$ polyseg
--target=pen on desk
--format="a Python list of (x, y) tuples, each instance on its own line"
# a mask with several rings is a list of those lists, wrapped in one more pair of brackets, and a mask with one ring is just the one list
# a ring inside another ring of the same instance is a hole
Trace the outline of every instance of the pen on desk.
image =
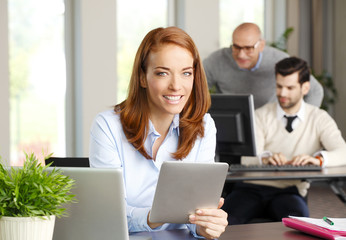
[(323, 220), (326, 222), (330, 225), (334, 225), (334, 222), (329, 219), (330, 218), (324, 217), (323, 216)]

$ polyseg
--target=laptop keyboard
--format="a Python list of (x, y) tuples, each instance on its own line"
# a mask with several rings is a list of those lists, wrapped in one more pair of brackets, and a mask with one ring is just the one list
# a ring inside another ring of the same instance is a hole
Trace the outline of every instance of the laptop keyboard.
[(321, 171), (322, 167), (315, 165), (294, 166), (292, 165), (279, 165), (281, 166), (275, 165), (247, 165), (235, 164), (231, 164), (229, 170), (231, 172), (236, 172), (265, 171)]

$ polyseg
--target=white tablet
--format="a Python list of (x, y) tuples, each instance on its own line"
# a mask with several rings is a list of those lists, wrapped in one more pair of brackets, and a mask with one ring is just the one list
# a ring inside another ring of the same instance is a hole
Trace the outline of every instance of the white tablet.
[(223, 163), (219, 162), (215, 163), (189, 163), (178, 161), (167, 161), (162, 164), (157, 185), (152, 207), (149, 218), (150, 222), (163, 223), (189, 223), (188, 218), (190, 214), (194, 213), (196, 209), (213, 208), (217, 208), (222, 192), (229, 167), (227, 163)]

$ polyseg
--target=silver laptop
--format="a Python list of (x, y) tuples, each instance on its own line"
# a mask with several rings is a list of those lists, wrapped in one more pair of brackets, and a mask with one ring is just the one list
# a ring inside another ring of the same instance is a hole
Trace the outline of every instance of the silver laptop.
[[(148, 240), (152, 237), (139, 237), (129, 236), (127, 222), (123, 180), (121, 169), (78, 168), (74, 167), (73, 168), (61, 167), (64, 174), (69, 176), (76, 181), (76, 186), (72, 191), (79, 203), (73, 203), (66, 206), (69, 216), (56, 219), (53, 237), (53, 240), (93, 240), (97, 239), (102, 240), (120, 240), (139, 239)], [(47, 168), (50, 171), (54, 168)]]

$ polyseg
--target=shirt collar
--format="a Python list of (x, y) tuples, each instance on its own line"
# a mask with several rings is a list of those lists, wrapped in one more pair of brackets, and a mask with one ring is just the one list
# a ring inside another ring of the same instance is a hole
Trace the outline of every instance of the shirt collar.
[(263, 57), (263, 53), (261, 51), (259, 54), (258, 60), (256, 64), (253, 68), (249, 69), (241, 68), (238, 67), (239, 69), (243, 71), (247, 71), (252, 72), (258, 69)]
[(179, 124), (180, 118), (179, 114), (176, 114), (173, 119), (172, 123), (170, 127), (170, 131), (174, 131), (172, 130), (176, 129), (178, 137), (180, 135), (179, 128)]
[(304, 100), (302, 100), (300, 108), (297, 113), (293, 115), (289, 115), (281, 108), (279, 104), (277, 104), (278, 108), (277, 106), (277, 117), (278, 119), (282, 119), (285, 115), (290, 116), (296, 116), (302, 121), (304, 120), (305, 116), (305, 104)]
[[(176, 129), (178, 137), (179, 135), (179, 121), (180, 119), (179, 114), (175, 114), (177, 115), (174, 115), (174, 117), (169, 129), (169, 133), (170, 133)], [(149, 118), (149, 130), (148, 135), (153, 134), (159, 136), (160, 134), (156, 131), (154, 126), (151, 120)]]
[(263, 53), (261, 52), (260, 51), (258, 60), (255, 66), (251, 69), (250, 70), (250, 71), (254, 71), (258, 69), (263, 57)]

